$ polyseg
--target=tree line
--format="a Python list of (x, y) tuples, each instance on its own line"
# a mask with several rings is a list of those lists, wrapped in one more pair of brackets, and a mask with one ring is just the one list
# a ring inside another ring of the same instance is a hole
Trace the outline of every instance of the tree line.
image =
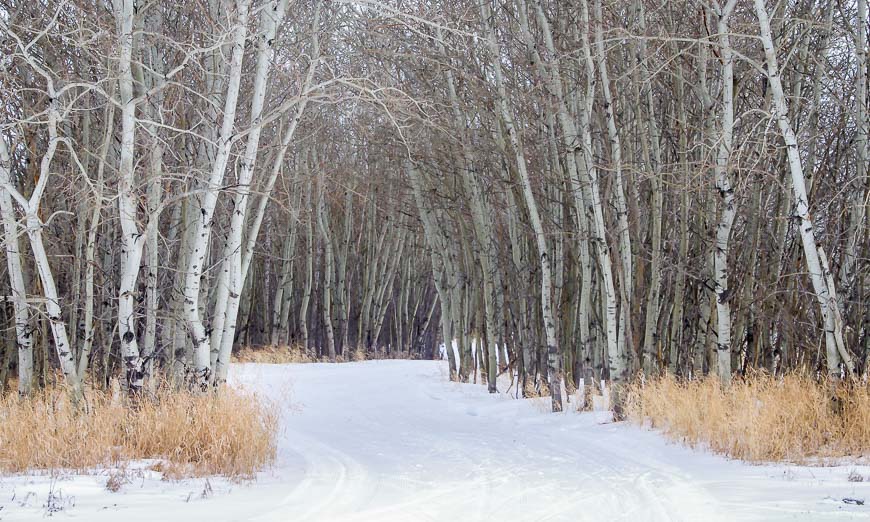
[(297, 345), (333, 362), (358, 350), (381, 355), (431, 357), (455, 339), (458, 357), (446, 349), (452, 379), (467, 381), (477, 372), (494, 392), (497, 374), (510, 370), (523, 394), (549, 390), (554, 411), (562, 409), (562, 387), (669, 372), (688, 378), (714, 374), (724, 383), (755, 368), (777, 373), (799, 368), (835, 379), (866, 376), (869, 350), (867, 0), (726, 1), (496, 0), (413, 2), (392, 0), (210, 0), (201, 2), (41, 0), (1, 2), (0, 208), (6, 263), (2, 381), (15, 371), (22, 396), (57, 376), (77, 395), (86, 379), (100, 386), (117, 374), (134, 394), (162, 378), (203, 390), (224, 383), (235, 344)]

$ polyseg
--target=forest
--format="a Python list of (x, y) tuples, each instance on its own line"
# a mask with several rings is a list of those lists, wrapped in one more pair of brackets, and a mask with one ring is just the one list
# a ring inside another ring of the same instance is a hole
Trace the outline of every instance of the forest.
[(827, 387), (866, 382), (870, 365), (870, 177), (867, 0), (209, 0), (182, 2), (151, 0), (2, 0), (0, 6), (0, 197), (5, 262), (0, 270), (0, 383), (14, 401), (62, 387), (75, 405), (91, 392), (119, 387), (132, 401), (162, 389), (208, 394), (225, 386), (237, 350), (264, 347), (324, 362), (393, 358), (446, 360), (449, 381), (484, 383), (490, 393), (504, 392), (504, 378), (518, 397), (549, 397), (548, 410), (563, 411), (577, 389), (606, 387), (617, 414), (632, 382), (715, 380), (722, 389), (756, 375), (775, 378), (796, 374)]
[[(833, 376), (864, 375), (870, 345), (868, 291), (867, 2), (666, 2), (544, 1), (401, 3), (369, 1), (211, 1), (206, 5), (125, 0), (108, 2), (3, 2), (2, 13), (2, 209), (5, 247), (3, 381), (14, 371), (22, 395), (52, 379), (55, 367), (72, 389), (120, 373), (125, 387), (137, 391), (159, 373), (202, 386), (223, 382), (233, 345), (294, 345), (331, 361), (354, 352), (431, 357), (441, 339), (457, 339), (458, 362), (448, 349), (452, 378), (468, 381), (471, 367), (493, 382), (497, 345), (526, 387), (550, 386), (556, 408), (559, 394), (552, 375), (571, 383), (588, 374), (619, 382), (637, 371), (693, 376), (715, 373), (723, 381), (757, 367), (775, 373), (799, 367)], [(472, 338), (484, 348), (472, 362)]]
[[(425, 520), (495, 515), (515, 504), (488, 491), (526, 495), (475, 474), (510, 462), (515, 476), (540, 476), (551, 493), (570, 483), (589, 485), (593, 501), (564, 491), (555, 504), (542, 492), (520, 520), (541, 520), (577, 510), (602, 515), (630, 508), (655, 520), (709, 519), (723, 510), (700, 505), (739, 491), (698, 481), (692, 449), (664, 447), (633, 424), (650, 425), (684, 444), (747, 461), (796, 461), (870, 455), (870, 176), (867, 0), (147, 0), (0, 0), (0, 354), (0, 472), (98, 468), (109, 474), (106, 490), (133, 488), (127, 463), (157, 458), (134, 477), (251, 477), (273, 464), (282, 483), (298, 483), (294, 492), (252, 503), (295, 507), (297, 519), (335, 520), (341, 508), (356, 513), (376, 482), (418, 476), (402, 466), (436, 457), (458, 468), (418, 478), (435, 495), (453, 495), (457, 502)], [(806, 501), (819, 491), (749, 479), (761, 473), (716, 462), (714, 475), (759, 487), (727, 505), (752, 511), (757, 497), (795, 494)], [(434, 502), (407, 492), (364, 520), (414, 520)], [(852, 468), (825, 498), (856, 508), (867, 468)], [(29, 495), (4, 497), (11, 481), (0, 485), (0, 504), (27, 509)], [(215, 501), (214, 521), (248, 508)], [(43, 511), (52, 514), (59, 500), (51, 481)], [(185, 501), (215, 494), (208, 478), (200, 492)]]

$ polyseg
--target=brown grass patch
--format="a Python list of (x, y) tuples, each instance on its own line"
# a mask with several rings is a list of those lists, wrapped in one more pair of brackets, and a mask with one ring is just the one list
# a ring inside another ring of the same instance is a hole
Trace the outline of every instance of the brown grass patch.
[[(287, 364), (314, 363), (319, 362), (323, 363), (330, 362), (327, 356), (318, 357), (313, 353), (300, 346), (284, 346), (265, 345), (263, 346), (247, 346), (240, 349), (233, 354), (232, 363)], [(396, 352), (389, 354), (382, 352), (376, 353), (368, 353), (362, 348), (357, 348), (336, 356), (336, 363), (357, 362), (376, 359), (413, 359), (405, 352)]]
[(532, 398), (549, 397), (550, 395), (549, 385), (546, 381), (542, 380), (536, 382), (535, 380), (530, 378), (526, 383), (523, 389), (523, 398)]
[(278, 419), (277, 408), (253, 394), (227, 386), (213, 394), (194, 394), (163, 387), (153, 397), (140, 399), (134, 407), (111, 392), (87, 391), (84, 408), (71, 404), (68, 394), (60, 389), (45, 390), (28, 399), (20, 399), (13, 392), (0, 398), (0, 472), (19, 472), (35, 469), (71, 469), (85, 472), (103, 466), (118, 467), (133, 459), (160, 459), (175, 476), (222, 475), (233, 478), (249, 478), (275, 459)]
[(628, 387), (625, 396), (625, 411), (630, 419), (640, 423), (647, 421), (674, 439), (746, 461), (780, 461), (805, 462), (809, 459), (869, 455), (870, 451), (870, 385), (859, 383), (841, 384), (835, 389), (806, 375), (791, 374), (781, 377), (773, 377), (767, 374), (756, 374), (744, 380), (735, 379), (730, 387), (723, 389), (716, 378), (686, 381), (667, 376), (646, 382), (638, 381)]
[(317, 358), (300, 346), (274, 346), (268, 345), (255, 347), (251, 346), (243, 347), (233, 354), (232, 361), (238, 363), (284, 364), (295, 363), (308, 363), (317, 362)]

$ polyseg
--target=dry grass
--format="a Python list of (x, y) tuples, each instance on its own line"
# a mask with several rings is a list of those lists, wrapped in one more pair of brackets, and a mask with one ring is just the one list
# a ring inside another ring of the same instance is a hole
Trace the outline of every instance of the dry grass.
[(529, 379), (526, 383), (523, 389), (523, 397), (531, 399), (533, 398), (548, 397), (550, 396), (549, 384), (544, 380), (536, 381), (533, 379)]
[(300, 363), (306, 363), (317, 362), (316, 358), (301, 347), (297, 346), (288, 346), (259, 346), (257, 347), (249, 346), (242, 348), (233, 354), (232, 362), (243, 363), (279, 364)]
[(123, 466), (126, 461), (137, 459), (160, 459), (176, 478), (216, 474), (236, 478), (248, 478), (275, 459), (278, 425), (277, 409), (253, 394), (227, 387), (213, 394), (196, 395), (163, 387), (152, 398), (140, 399), (133, 408), (115, 394), (97, 391), (87, 392), (85, 408), (74, 407), (65, 391), (58, 389), (46, 390), (29, 399), (20, 399), (13, 393), (0, 398), (0, 472), (19, 472), (35, 469), (71, 469), (85, 472), (94, 468)]
[[(241, 348), (233, 354), (232, 362), (241, 363), (280, 364), (303, 363), (330, 362), (326, 356), (317, 358), (315, 354), (298, 345), (290, 346), (285, 345), (281, 346), (266, 345), (262, 346), (249, 346)], [(356, 348), (336, 357), (336, 362), (357, 362), (369, 360), (388, 359), (416, 359), (416, 354), (410, 355), (406, 352), (395, 351), (391, 353), (380, 351), (376, 353), (368, 352), (362, 348)]]
[(762, 373), (743, 380), (735, 380), (729, 388), (723, 389), (715, 378), (693, 381), (681, 381), (669, 376), (646, 382), (637, 382), (627, 388), (624, 403), (627, 416), (637, 422), (648, 421), (671, 437), (693, 446), (701, 446), (731, 457), (749, 461), (782, 461), (805, 462), (809, 459), (870, 455), (870, 386), (858, 383), (838, 386), (836, 390), (807, 376), (793, 374), (777, 378)]

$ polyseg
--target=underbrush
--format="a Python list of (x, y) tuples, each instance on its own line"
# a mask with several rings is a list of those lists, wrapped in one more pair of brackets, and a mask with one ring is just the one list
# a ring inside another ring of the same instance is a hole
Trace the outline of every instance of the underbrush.
[(723, 388), (716, 378), (688, 381), (667, 376), (630, 385), (625, 396), (625, 411), (629, 418), (639, 423), (649, 422), (670, 437), (694, 447), (704, 447), (727, 456), (748, 461), (780, 461), (805, 462), (849, 456), (865, 456), (870, 454), (870, 385), (859, 383), (844, 383), (834, 387), (805, 375), (793, 374), (777, 377), (762, 373), (743, 379), (735, 379), (728, 388)]
[[(299, 346), (276, 345), (266, 345), (264, 346), (250, 346), (242, 347), (233, 354), (232, 362), (239, 363), (282, 364), (291, 364), (329, 362), (328, 358), (324, 357), (319, 358), (312, 352)], [(367, 353), (363, 348), (358, 348), (336, 357), (336, 362), (355, 362), (379, 359), (409, 359), (414, 357), (405, 352), (395, 351), (391, 353), (382, 352), (376, 353)]]
[(196, 394), (161, 386), (153, 396), (142, 398), (132, 404), (118, 393), (93, 390), (86, 391), (84, 404), (74, 405), (65, 391), (59, 388), (45, 390), (23, 400), (13, 393), (0, 397), (0, 472), (19, 472), (38, 469), (86, 471), (101, 467), (123, 467), (129, 460), (158, 459), (155, 469), (172, 478), (211, 475), (220, 475), (237, 479), (249, 478), (273, 461), (276, 454), (278, 415), (276, 407), (251, 393), (228, 387), (209, 394)]
[(236, 351), (233, 355), (232, 361), (238, 363), (284, 364), (295, 363), (306, 363), (317, 362), (316, 357), (301, 347), (297, 346), (278, 346), (269, 345), (265, 346), (246, 346)]

